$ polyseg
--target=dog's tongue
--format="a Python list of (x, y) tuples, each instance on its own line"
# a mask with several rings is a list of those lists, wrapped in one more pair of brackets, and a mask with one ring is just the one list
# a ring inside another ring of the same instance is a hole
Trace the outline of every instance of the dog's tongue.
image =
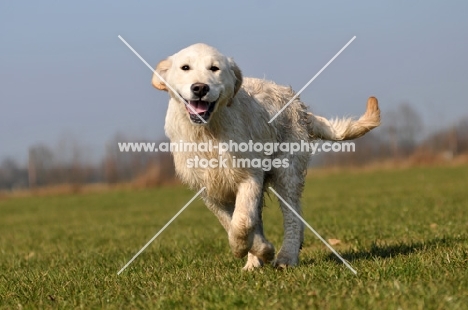
[[(206, 101), (188, 101), (188, 105), (190, 105), (197, 114), (203, 113), (207, 111), (209, 107), (209, 103)], [(189, 112), (193, 114), (193, 113), (192, 109), (188, 108)]]

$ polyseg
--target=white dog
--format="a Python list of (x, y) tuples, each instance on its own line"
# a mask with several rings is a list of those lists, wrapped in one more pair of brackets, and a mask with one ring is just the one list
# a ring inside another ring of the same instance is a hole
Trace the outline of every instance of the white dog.
[[(211, 140), (213, 145), (227, 142), (244, 143), (250, 140), (262, 143), (289, 143), (321, 139), (337, 141), (357, 138), (380, 124), (380, 113), (376, 97), (369, 97), (366, 113), (359, 119), (328, 120), (308, 112), (306, 107), (297, 97), (273, 122), (267, 123), (295, 94), (291, 88), (260, 79), (242, 77), (241, 71), (231, 58), (224, 56), (214, 48), (203, 44), (195, 44), (184, 49), (159, 63), (152, 79), (153, 86), (160, 90), (169, 91), (170, 98), (165, 125), (166, 133), (172, 142), (185, 142), (206, 143)], [(231, 249), (235, 256), (241, 258), (249, 254), (244, 270), (250, 270), (271, 261), (275, 267), (296, 266), (303, 238), (303, 224), (281, 200), (280, 204), (284, 219), (284, 241), (275, 260), (274, 246), (264, 238), (262, 219), (263, 195), (269, 185), (299, 213), (301, 199), (309, 156), (307, 152), (294, 153), (277, 151), (270, 155), (257, 152), (228, 151), (221, 154), (228, 161), (228, 168), (187, 168), (187, 161), (196, 157), (210, 160), (219, 158), (219, 150), (203, 151), (196, 150), (189, 152), (173, 152), (175, 168), (182, 181), (197, 190), (206, 187), (202, 195), (207, 206), (217, 217), (227, 232)], [(253, 159), (277, 159), (288, 164), (265, 171), (260, 167), (237, 167), (233, 164), (236, 158)]]

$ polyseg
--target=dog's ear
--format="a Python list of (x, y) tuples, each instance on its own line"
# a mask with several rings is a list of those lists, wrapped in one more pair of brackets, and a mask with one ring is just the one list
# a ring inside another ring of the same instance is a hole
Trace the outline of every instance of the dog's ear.
[(237, 65), (232, 58), (229, 58), (230, 68), (232, 71), (236, 79), (233, 96), (238, 92), (242, 84), (243, 79), (241, 70), (240, 69)]
[(156, 88), (160, 90), (168, 91), (168, 89), (165, 83), (160, 77), (161, 77), (165, 80), (167, 75), (167, 71), (168, 71), (172, 64), (172, 60), (167, 59), (160, 61), (156, 68), (152, 78), (152, 85)]

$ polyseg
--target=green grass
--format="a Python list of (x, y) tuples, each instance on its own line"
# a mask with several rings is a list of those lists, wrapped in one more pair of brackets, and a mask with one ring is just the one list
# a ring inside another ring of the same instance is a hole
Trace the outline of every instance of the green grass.
[[(0, 308), (73, 308), (96, 309), (102, 308), (227, 309), (237, 308), (296, 309), (466, 309), (468, 302), (468, 167), (438, 167), (388, 171), (318, 175), (309, 174), (303, 200), (304, 217), (323, 237), (341, 239), (341, 244), (334, 247), (359, 271), (356, 277), (341, 263), (307, 230), (299, 267), (280, 271), (267, 266), (253, 273), (240, 272), (245, 260), (235, 259), (230, 253), (226, 234), (214, 216), (197, 200), (141, 255), (118, 277), (117, 271), (195, 194), (184, 187), (36, 197), (0, 198)], [(266, 235), (278, 248), (282, 234), (281, 213), (276, 203), (270, 201), (264, 212)]]

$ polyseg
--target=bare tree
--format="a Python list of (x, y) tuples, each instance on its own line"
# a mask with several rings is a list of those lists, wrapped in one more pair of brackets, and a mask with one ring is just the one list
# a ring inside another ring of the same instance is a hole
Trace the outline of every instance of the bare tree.
[(414, 149), (418, 141), (422, 136), (423, 124), (422, 120), (419, 115), (413, 107), (408, 103), (402, 103), (397, 110), (397, 117), (396, 121), (398, 125), (397, 130), (399, 143), (406, 155), (410, 154)]
[(413, 152), (422, 137), (423, 131), (423, 121), (415, 109), (408, 102), (403, 102), (394, 109), (383, 114), (383, 123), (381, 131), (384, 135), (384, 139), (390, 148), (393, 158), (399, 158), (406, 157)]
[(53, 153), (46, 145), (40, 144), (30, 148), (29, 153), (29, 183), (30, 187), (38, 186), (48, 184), (51, 180), (51, 172), (53, 168), (54, 164), (54, 158)]
[(464, 118), (464, 120), (463, 118), (455, 128), (456, 144), (456, 152), (459, 153), (468, 153), (468, 117)]
[(5, 158), (0, 165), (0, 189), (10, 189), (18, 188), (27, 187), (27, 174), (26, 169), (20, 166), (14, 159), (10, 158)]
[(116, 134), (107, 145), (105, 159), (104, 157), (103, 165), (105, 180), (110, 183), (127, 182), (134, 180), (138, 184), (144, 186), (157, 186), (166, 182), (171, 182), (175, 179), (175, 174), (172, 156), (168, 153), (152, 152), (121, 152), (118, 146), (118, 142), (125, 142), (144, 143), (149, 142), (141, 139), (130, 138), (122, 134)]

